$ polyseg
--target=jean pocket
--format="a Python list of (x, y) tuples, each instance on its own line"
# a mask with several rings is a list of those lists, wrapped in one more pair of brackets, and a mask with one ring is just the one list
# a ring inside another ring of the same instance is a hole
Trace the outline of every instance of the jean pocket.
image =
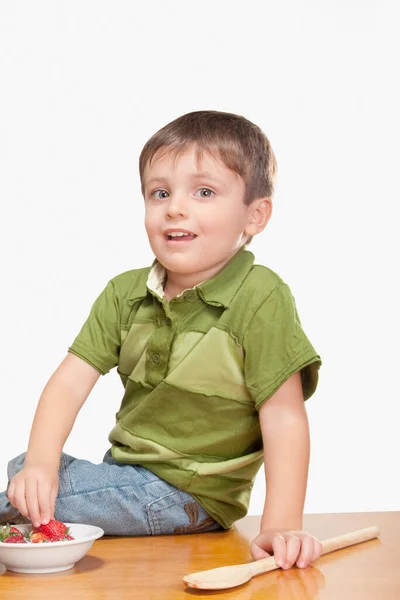
[(146, 506), (148, 519), (152, 535), (196, 533), (205, 532), (221, 529), (223, 528), (216, 522), (195, 499), (186, 492), (177, 490), (153, 501)]

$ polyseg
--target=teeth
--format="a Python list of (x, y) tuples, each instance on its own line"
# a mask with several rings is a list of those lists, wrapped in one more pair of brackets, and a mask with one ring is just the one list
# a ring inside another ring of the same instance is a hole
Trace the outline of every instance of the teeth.
[(190, 235), (192, 235), (187, 233), (181, 232), (171, 232), (167, 234), (169, 235), (167, 236), (172, 237), (181, 237)]

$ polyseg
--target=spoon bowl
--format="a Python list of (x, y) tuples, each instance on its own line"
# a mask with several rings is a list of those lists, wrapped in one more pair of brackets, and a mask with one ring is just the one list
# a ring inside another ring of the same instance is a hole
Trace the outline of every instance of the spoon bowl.
[(241, 585), (249, 581), (253, 576), (251, 564), (245, 564), (221, 567), (191, 574), (183, 578), (183, 582), (189, 587), (199, 589), (227, 589)]
[[(273, 556), (253, 562), (239, 565), (233, 565), (197, 572), (183, 577), (183, 583), (192, 588), (216, 590), (221, 589), (227, 589), (241, 585), (247, 582), (254, 576), (279, 568), (276, 564)], [(380, 532), (378, 527), (371, 527), (348, 533), (326, 540), (322, 542), (322, 555), (331, 552), (378, 537)]]

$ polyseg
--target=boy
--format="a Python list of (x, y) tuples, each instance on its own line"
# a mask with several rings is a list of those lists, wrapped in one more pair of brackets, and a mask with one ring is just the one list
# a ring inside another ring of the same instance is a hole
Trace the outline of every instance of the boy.
[[(35, 526), (52, 519), (100, 525), (108, 535), (142, 535), (197, 532), (228, 528), (246, 513), (255, 476), (264, 460), (267, 491), (260, 532), (250, 547), (255, 560), (274, 552), (276, 562), (284, 568), (307, 566), (321, 554), (321, 543), (301, 528), (309, 459), (309, 434), (304, 402), (315, 390), (321, 361), (300, 326), (294, 300), (287, 285), (269, 268), (253, 265), (253, 255), (244, 248), (251, 238), (265, 228), (271, 215), (276, 163), (269, 141), (258, 127), (241, 116), (214, 111), (198, 111), (181, 116), (157, 132), (142, 149), (139, 166), (145, 209), (145, 226), (155, 258), (152, 267), (125, 272), (112, 279), (94, 303), (89, 316), (64, 359), (43, 390), (34, 419), (27, 452), (8, 463), (9, 487), (0, 497), (0, 522), (31, 520)], [(109, 440), (112, 445), (99, 466), (61, 453), (79, 411), (99, 377), (117, 366), (125, 391)]]

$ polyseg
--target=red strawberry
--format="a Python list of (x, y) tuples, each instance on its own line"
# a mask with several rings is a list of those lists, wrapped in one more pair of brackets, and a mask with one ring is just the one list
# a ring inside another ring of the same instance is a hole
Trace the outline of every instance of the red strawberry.
[(63, 540), (64, 537), (69, 534), (68, 529), (65, 524), (59, 521), (54, 520), (50, 520), (48, 524), (45, 525), (43, 524), (38, 527), (39, 531), (44, 534), (49, 541), (58, 541)]
[(10, 526), (10, 533), (16, 533), (17, 535), (21, 535), (21, 531), (15, 527), (14, 526)]
[(5, 526), (0, 526), (0, 542), (5, 542), (9, 540), (11, 538), (19, 538), (23, 537), (23, 535), (21, 531), (14, 527), (8, 524)]
[(4, 540), (3, 539), (4, 543), (23, 543), (25, 544), (26, 542), (23, 535), (22, 534), (20, 535), (12, 535), (8, 537)]
[(64, 538), (64, 540), (73, 540), (76, 538), (74, 538), (70, 535), (66, 535)]

